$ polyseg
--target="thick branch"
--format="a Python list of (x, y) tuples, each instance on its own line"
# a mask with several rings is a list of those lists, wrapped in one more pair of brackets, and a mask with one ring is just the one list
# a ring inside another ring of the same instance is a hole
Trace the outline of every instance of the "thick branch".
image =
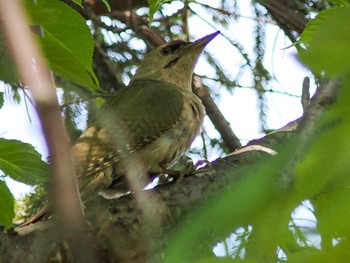
[(238, 138), (231, 129), (230, 124), (226, 120), (217, 106), (211, 97), (207, 88), (203, 84), (201, 80), (198, 76), (195, 76), (193, 83), (193, 90), (196, 95), (201, 99), (205, 107), (207, 114), (217, 130), (220, 133), (224, 143), (230, 152), (232, 152), (242, 146)]
[(135, 14), (134, 12), (130, 11), (123, 11), (115, 10), (109, 15), (110, 17), (118, 20), (126, 24), (126, 26), (134, 31), (140, 38), (144, 39), (151, 49), (153, 49), (160, 45), (165, 43), (165, 41), (160, 32), (154, 28), (150, 28), (149, 25), (148, 21), (144, 18)]
[(104, 51), (100, 45), (97, 41), (94, 42), (95, 46), (93, 59), (94, 65), (94, 69), (96, 73), (98, 76), (102, 89), (110, 93), (112, 93), (120, 89), (123, 85), (120, 80), (116, 74), (115, 70), (106, 56)]
[[(136, 9), (142, 7), (148, 7), (148, 3), (147, 0), (130, 0), (122, 1), (118, 0), (114, 0), (112, 1), (108, 1), (109, 4), (111, 8), (111, 10), (121, 10), (119, 11), (131, 10)], [(93, 10), (95, 14), (100, 15), (107, 15), (109, 14), (106, 6), (101, 0), (84, 0), (84, 2), (90, 6)]]
[(292, 32), (296, 32), (299, 36), (302, 33), (306, 25), (307, 21), (304, 15), (297, 9), (293, 7), (293, 2), (286, 0), (259, 0), (258, 2), (265, 7), (285, 33), (291, 40), (293, 43), (296, 39)]
[[(166, 234), (170, 226), (175, 226), (181, 218), (200, 204), (211, 198), (228, 185), (239, 184), (240, 180), (246, 176), (244, 172), (237, 173), (237, 169), (271, 157), (263, 151), (247, 151), (242, 153), (213, 161), (212, 166), (214, 171), (209, 174), (202, 174), (185, 177), (182, 181), (168, 183), (149, 191), (158, 196), (167, 206), (167, 213), (160, 218), (160, 223), (157, 230), (151, 233), (145, 231), (142, 210), (131, 194), (114, 200), (106, 200), (102, 198), (98, 198), (87, 204), (86, 215), (90, 223), (89, 234), (94, 236), (100, 262), (145, 262), (150, 259), (151, 255), (157, 254), (164, 245)], [(28, 262), (35, 262), (39, 259), (43, 260), (45, 256), (59, 255), (66, 257), (67, 252), (59, 245), (61, 241), (55, 238), (57, 229), (54, 220), (50, 220), (15, 229), (23, 238), (12, 232), (7, 235), (0, 235), (0, 251), (7, 251), (7, 255), (1, 256), (12, 258), (18, 263), (25, 259), (29, 247), (31, 247), (31, 258)], [(8, 244), (16, 244), (16, 250), (9, 249)], [(232, 178), (232, 168), (236, 171)], [(153, 235), (153, 243), (150, 248), (151, 239)], [(42, 244), (34, 247), (30, 244)], [(50, 240), (44, 243), (43, 240)]]
[[(166, 204), (168, 210), (159, 220), (157, 231), (145, 232), (142, 210), (131, 194), (114, 200), (106, 200), (98, 197), (93, 203), (88, 204), (86, 211), (86, 216), (90, 222), (89, 234), (94, 236), (99, 260), (105, 262), (145, 262), (152, 259), (164, 248), (168, 229), (173, 228), (190, 212), (208, 200), (215, 200), (216, 194), (221, 192), (228, 187), (238, 187), (242, 179), (247, 180), (247, 168), (259, 162), (263, 163), (272, 157), (264, 147), (251, 147), (221, 159), (216, 160), (211, 164), (214, 172), (207, 174), (202, 174), (185, 177), (182, 181), (168, 183), (150, 190)], [(39, 259), (43, 261), (51, 255), (59, 255), (63, 258), (67, 257), (67, 251), (60, 245), (62, 241), (55, 239), (55, 224), (52, 220), (48, 222), (42, 222), (23, 228), (18, 228), (15, 232), (0, 236), (0, 251), (6, 251), (0, 259), (12, 259), (17, 262), (35, 262)], [(301, 130), (302, 136), (309, 136), (315, 121), (324, 111), (326, 105), (333, 103), (339, 86), (336, 81), (329, 81), (324, 84), (313, 98), (309, 108), (302, 120)], [(263, 145), (272, 149), (281, 149), (285, 140), (293, 134), (290, 130), (286, 131), (282, 130), (255, 141), (248, 145)], [(300, 151), (292, 156), (289, 162), (295, 162), (300, 155)], [(28, 247), (31, 247), (31, 258), (27, 259)], [(217, 226), (206, 226), (207, 233), (213, 227), (217, 229)], [(220, 236), (213, 237), (219, 241)], [(41, 232), (37, 229), (46, 229)], [(19, 237), (17, 233), (24, 235)], [(299, 149), (305, 150), (303, 146)], [(282, 171), (281, 176), (285, 176)], [(17, 249), (12, 249), (15, 245)]]

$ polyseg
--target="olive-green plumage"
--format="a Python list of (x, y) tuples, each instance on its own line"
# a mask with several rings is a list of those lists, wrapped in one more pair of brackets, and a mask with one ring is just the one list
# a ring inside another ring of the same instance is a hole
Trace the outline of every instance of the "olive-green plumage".
[(191, 88), (193, 71), (199, 57), (204, 47), (220, 32), (216, 32), (194, 42), (188, 42), (177, 40), (161, 46), (147, 54), (131, 81), (130, 85), (115, 93), (105, 104), (103, 108), (103, 113), (100, 117), (100, 128), (92, 127), (86, 130), (78, 140), (73, 149), (77, 170), (78, 182), (83, 201), (109, 186), (115, 178), (115, 174), (123, 174), (123, 168), (119, 160), (136, 154), (143, 165), (143, 170), (152, 173), (161, 173), (165, 169), (170, 168), (189, 147), (198, 133), (203, 121), (205, 113), (204, 108), (199, 98), (193, 93)]
[(107, 189), (118, 175), (125, 187), (125, 181), (122, 176), (125, 172), (123, 168), (123, 160), (131, 159), (136, 155), (145, 172), (156, 174), (162, 173), (165, 169), (170, 168), (189, 147), (198, 133), (203, 121), (205, 113), (204, 108), (199, 98), (193, 93), (191, 88), (193, 71), (199, 57), (204, 47), (220, 32), (216, 32), (193, 42), (188, 42), (177, 40), (160, 46), (146, 55), (140, 66), (131, 81), (130, 85), (115, 93), (105, 104), (100, 115), (98, 115), (99, 127), (91, 127), (84, 131), (73, 147), (72, 152), (75, 164), (81, 198), (83, 202), (89, 200), (99, 192)]

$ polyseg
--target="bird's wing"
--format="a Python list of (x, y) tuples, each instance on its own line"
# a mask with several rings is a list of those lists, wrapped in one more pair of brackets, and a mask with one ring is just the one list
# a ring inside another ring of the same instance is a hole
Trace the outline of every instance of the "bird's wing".
[[(122, 155), (136, 150), (148, 144), (154, 140), (167, 130), (175, 126), (179, 120), (183, 109), (183, 98), (179, 88), (171, 84), (158, 81), (139, 81), (115, 93), (105, 104), (97, 117), (99, 121), (99, 127), (89, 127), (79, 138), (73, 148), (73, 154), (76, 165), (76, 172), (78, 179), (80, 189), (85, 192), (89, 192), (88, 188), (94, 189), (99, 187), (93, 185), (108, 185), (112, 179), (110, 168), (112, 163), (117, 162)], [(97, 173), (101, 175), (96, 177)]]
[(126, 154), (130, 151), (134, 151), (146, 145), (154, 140), (167, 130), (175, 126), (179, 120), (183, 109), (183, 96), (177, 86), (168, 83), (159, 81), (138, 81), (116, 93), (106, 103), (103, 111), (105, 115), (104, 125), (109, 134), (112, 133), (117, 145), (125, 150)]

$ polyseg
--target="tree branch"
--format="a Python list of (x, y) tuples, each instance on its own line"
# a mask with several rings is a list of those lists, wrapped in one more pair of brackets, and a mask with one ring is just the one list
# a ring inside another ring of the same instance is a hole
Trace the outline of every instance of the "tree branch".
[[(90, 222), (87, 232), (95, 238), (98, 254), (98, 259), (102, 262), (145, 262), (150, 259), (150, 255), (157, 255), (164, 246), (169, 227), (174, 226), (188, 213), (200, 204), (204, 203), (229, 185), (239, 184), (241, 179), (245, 178), (245, 172), (238, 172), (238, 169), (272, 157), (267, 152), (256, 150), (247, 150), (240, 153), (215, 160), (211, 165), (214, 172), (188, 176), (181, 181), (167, 183), (149, 191), (160, 198), (167, 208), (167, 214), (159, 219), (156, 230), (152, 228), (152, 233), (145, 232), (143, 214), (142, 209), (132, 194), (127, 195), (118, 199), (108, 200), (99, 197), (86, 205), (86, 216)], [(1, 255), (0, 260), (7, 257), (12, 258), (16, 257), (14, 261), (19, 262), (26, 256), (28, 245), (42, 243), (42, 245), (31, 249), (32, 257), (30, 262), (36, 262), (39, 258), (43, 261), (43, 256), (59, 255), (65, 259), (67, 251), (59, 245), (61, 241), (56, 239), (54, 235), (57, 230), (55, 220), (51, 220), (30, 225), (26, 227), (17, 228), (16, 232), (5, 235), (0, 235), (0, 251), (7, 251), (8, 255)], [(5, 245), (16, 243), (16, 250), (10, 249)], [(231, 177), (234, 169), (235, 176)], [(153, 245), (149, 246), (152, 238)], [(42, 242), (44, 240), (50, 240), (50, 242)]]
[(293, 32), (295, 32), (299, 35), (302, 33), (306, 25), (307, 21), (304, 15), (297, 9), (293, 7), (293, 2), (286, 0), (259, 0), (258, 2), (265, 7), (272, 16), (277, 22), (279, 26), (283, 29), (285, 33), (294, 43), (296, 39), (294, 34), (293, 36)]
[[(188, 213), (198, 208), (209, 200), (215, 200), (217, 194), (222, 192), (229, 186), (235, 188), (239, 187), (240, 183), (247, 180), (247, 169), (259, 163), (264, 163), (273, 157), (268, 149), (280, 149), (288, 137), (298, 130), (292, 129), (273, 133), (261, 139), (250, 142), (249, 145), (255, 145), (255, 147), (249, 146), (229, 156), (215, 160), (211, 165), (214, 172), (189, 176), (180, 181), (167, 183), (149, 191), (158, 196), (165, 204), (168, 209), (166, 215), (158, 219), (157, 229), (150, 233), (145, 231), (142, 210), (132, 194), (113, 200), (106, 200), (102, 198), (97, 198), (92, 202), (87, 204), (86, 215), (90, 222), (88, 232), (94, 237), (99, 260), (106, 262), (132, 262), (159, 261), (160, 253), (165, 247), (169, 229), (174, 229)], [(6, 235), (0, 235), (0, 251), (6, 251), (2, 258), (12, 258), (16, 261), (22, 261), (27, 254), (27, 248), (32, 247), (31, 254), (33, 260), (28, 262), (36, 262), (37, 258), (43, 259), (43, 255), (59, 255), (64, 258), (68, 255), (66, 250), (60, 246), (60, 241), (54, 238), (55, 220), (47, 222), (42, 222), (19, 229)], [(316, 119), (323, 113), (326, 105), (333, 103), (339, 86), (337, 81), (327, 81), (313, 98), (308, 110), (311, 111), (304, 116), (306, 124), (299, 126), (300, 131), (306, 142), (308, 137)], [(215, 240), (219, 241), (222, 236), (222, 230), (226, 233), (227, 229), (217, 230), (218, 226), (208, 225), (205, 232), (212, 233), (207, 249), (211, 249), (210, 246)], [(291, 168), (288, 164), (297, 161), (300, 156), (300, 151), (294, 153), (286, 165), (286, 169)], [(286, 174), (282, 172), (274, 171), (280, 173), (281, 180)], [(16, 250), (10, 248), (11, 244), (16, 244)], [(264, 145), (264, 147), (257, 147), (257, 145)], [(299, 148), (305, 150), (304, 145)], [(40, 243), (41, 246), (32, 246)], [(149, 243), (151, 238), (152, 242), (150, 247)], [(252, 177), (255, 173), (249, 173)]]
[[(128, 10), (133, 10), (142, 7), (148, 7), (148, 3), (147, 0), (127, 0), (121, 1), (115, 0), (113, 1), (108, 1), (109, 4), (111, 8), (111, 10), (119, 10), (123, 11)], [(88, 4), (93, 10), (95, 14), (100, 15), (107, 15), (109, 14), (107, 8), (104, 3), (100, 0), (84, 0), (85, 4)]]
[(203, 84), (201, 78), (195, 75), (193, 83), (193, 90), (196, 95), (201, 99), (204, 105), (206, 110), (206, 114), (207, 114), (217, 130), (220, 133), (224, 143), (230, 152), (232, 152), (242, 146), (237, 136), (235, 135), (230, 126), (213, 100), (210, 95), (207, 88)]

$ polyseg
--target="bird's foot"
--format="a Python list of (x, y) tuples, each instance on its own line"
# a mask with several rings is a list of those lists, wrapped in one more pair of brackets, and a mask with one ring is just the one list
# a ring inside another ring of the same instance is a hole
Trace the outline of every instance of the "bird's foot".
[(175, 179), (179, 181), (182, 181), (184, 177), (188, 176), (193, 175), (201, 176), (207, 173), (210, 173), (214, 171), (212, 167), (210, 162), (206, 160), (200, 160), (195, 163), (194, 165), (192, 161), (187, 162), (185, 168), (180, 170), (170, 169), (165, 169), (164, 168), (163, 173), (169, 175)]
[(204, 175), (207, 174), (211, 174), (215, 172), (215, 171), (212, 166), (211, 162), (210, 162), (207, 160), (198, 160), (195, 165), (196, 169), (194, 173), (194, 175), (199, 176), (199, 177)]

